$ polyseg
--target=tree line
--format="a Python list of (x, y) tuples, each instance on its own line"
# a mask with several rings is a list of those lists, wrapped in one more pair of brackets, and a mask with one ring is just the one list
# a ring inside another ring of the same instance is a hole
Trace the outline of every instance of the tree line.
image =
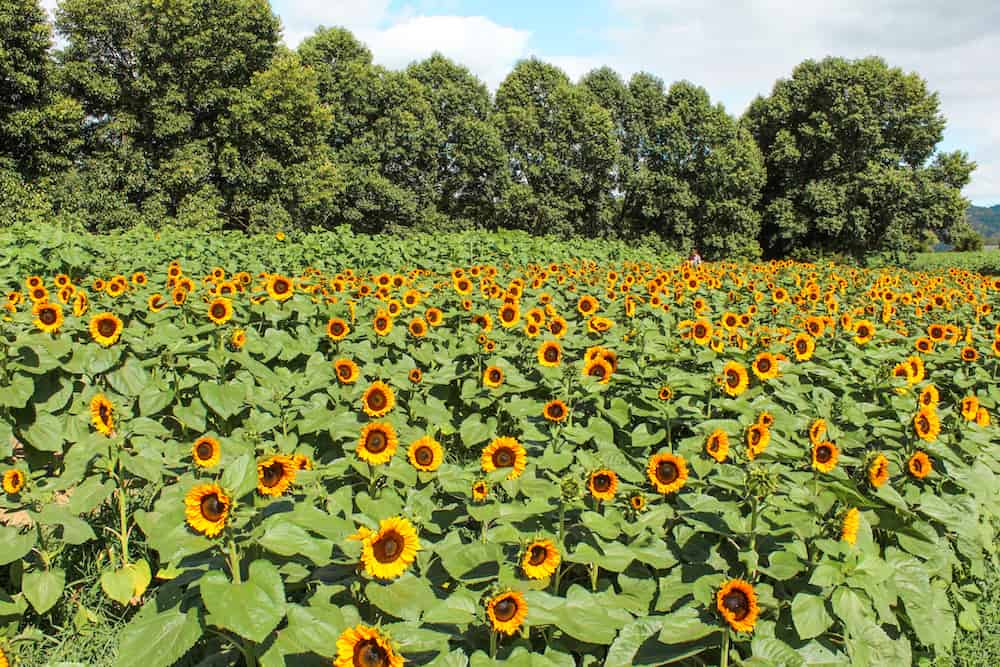
[(56, 49), (48, 13), (34, 0), (5, 0), (0, 12), (0, 223), (56, 219), (97, 231), (147, 224), (253, 231), (350, 225), (361, 232), (513, 228), (535, 233), (625, 238), (658, 237), (676, 249), (697, 246), (706, 257), (807, 256), (913, 250), (933, 236), (950, 242), (969, 234), (961, 191), (975, 166), (963, 152), (938, 152), (945, 124), (937, 96), (919, 75), (891, 67), (879, 58), (806, 60), (737, 118), (711, 99), (705, 89), (685, 80), (669, 85), (649, 72), (625, 79), (608, 67), (596, 69), (575, 83), (557, 67), (534, 58), (518, 62), (493, 95), (468, 69), (438, 54), (396, 72), (374, 64), (370, 50), (345, 29), (321, 27), (292, 51), (281, 44), (281, 23), (266, 0), (62, 0), (55, 13)]

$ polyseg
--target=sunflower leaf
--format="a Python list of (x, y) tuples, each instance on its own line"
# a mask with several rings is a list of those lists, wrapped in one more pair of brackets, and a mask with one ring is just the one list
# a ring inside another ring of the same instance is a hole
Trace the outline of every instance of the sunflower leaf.
[(257, 560), (249, 565), (247, 582), (231, 583), (222, 572), (212, 571), (205, 575), (200, 582), (202, 599), (211, 615), (206, 620), (213, 624), (233, 631), (241, 636), (256, 642), (263, 642), (285, 616), (285, 594), (282, 579), (274, 565), (266, 560)]

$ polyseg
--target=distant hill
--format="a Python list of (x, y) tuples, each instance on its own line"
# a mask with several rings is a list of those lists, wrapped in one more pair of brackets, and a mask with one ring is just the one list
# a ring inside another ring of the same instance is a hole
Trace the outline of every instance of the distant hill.
[(967, 212), (967, 217), (972, 227), (986, 239), (988, 243), (1000, 239), (1000, 205), (995, 205), (991, 207), (970, 206)]

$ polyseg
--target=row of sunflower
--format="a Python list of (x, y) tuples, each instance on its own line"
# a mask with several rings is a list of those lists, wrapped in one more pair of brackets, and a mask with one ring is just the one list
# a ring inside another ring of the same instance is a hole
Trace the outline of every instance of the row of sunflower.
[[(960, 271), (927, 274), (796, 263), (676, 265), (611, 260), (595, 244), (592, 258), (541, 262), (537, 256), (383, 269), (353, 254), (355, 268), (307, 268), (296, 274), (207, 265), (191, 258), (113, 275), (18, 274), (9, 276), (0, 364), (4, 496), (0, 521), (5, 656), (17, 655), (36, 633), (79, 616), (81, 587), (97, 587), (131, 616), (118, 644), (116, 664), (150, 667), (204, 659), (246, 665), (650, 665), (755, 659), (753, 664), (904, 664), (949, 653), (957, 628), (977, 628), (978, 579), (996, 564), (996, 522), (1000, 512), (1000, 441), (993, 421), (1000, 394), (1000, 326), (994, 318), (1000, 280)], [(97, 551), (100, 572), (87, 571), (77, 555)], [(270, 239), (276, 256), (285, 256), (287, 240)]]

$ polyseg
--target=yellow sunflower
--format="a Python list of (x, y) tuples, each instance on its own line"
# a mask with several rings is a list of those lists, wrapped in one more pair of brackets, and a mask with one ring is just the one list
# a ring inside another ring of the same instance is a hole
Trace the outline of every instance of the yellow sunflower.
[(770, 440), (770, 430), (764, 425), (759, 423), (755, 423), (748, 428), (746, 436), (748, 457), (751, 461), (764, 452), (769, 444)]
[(168, 305), (164, 297), (161, 293), (154, 293), (147, 299), (147, 306), (150, 311), (155, 313), (161, 311), (167, 307)]
[(539, 348), (537, 352), (538, 363), (543, 366), (548, 367), (556, 367), (561, 363), (562, 357), (562, 349), (559, 343), (555, 341), (545, 341)]
[(705, 447), (707, 453), (715, 460), (720, 463), (725, 462), (727, 458), (729, 449), (729, 441), (728, 434), (721, 429), (717, 429), (711, 433), (707, 439)]
[(208, 318), (217, 325), (222, 325), (231, 319), (233, 315), (233, 309), (231, 299), (220, 297), (210, 301), (208, 308)]
[(923, 407), (932, 408), (936, 408), (939, 401), (939, 393), (935, 385), (929, 383), (920, 393), (918, 399), (919, 404)]
[(721, 378), (724, 391), (731, 397), (735, 397), (741, 395), (747, 388), (749, 384), (749, 376), (745, 367), (741, 364), (735, 361), (729, 361), (724, 365)]
[(932, 464), (926, 453), (918, 450), (908, 459), (908, 469), (911, 475), (918, 479), (922, 479), (928, 476), (932, 471)]
[(868, 320), (859, 320), (853, 323), (854, 334), (854, 340), (856, 344), (863, 345), (868, 343), (874, 338), (875, 332), (874, 325)]
[(494, 631), (512, 635), (521, 627), (527, 615), (528, 608), (525, 598), (520, 592), (510, 591), (491, 597), (486, 606), (487, 616)]
[(258, 478), (257, 489), (260, 494), (275, 497), (282, 495), (294, 481), (298, 466), (290, 457), (282, 455), (274, 455), (257, 463), (257, 474)]
[(417, 470), (427, 472), (434, 471), (440, 466), (443, 461), (443, 449), (440, 443), (435, 439), (429, 436), (425, 436), (418, 439), (411, 444), (407, 453), (409, 461)]
[(355, 362), (349, 359), (341, 358), (334, 361), (334, 370), (339, 382), (343, 384), (353, 384), (359, 378), (360, 372), (359, 368)]
[(365, 391), (362, 397), (362, 407), (364, 412), (371, 417), (381, 417), (389, 413), (395, 407), (395, 398), (394, 393), (391, 387), (381, 381), (376, 381)]
[(343, 318), (335, 317), (329, 320), (326, 327), (326, 333), (329, 338), (334, 341), (340, 341), (347, 337), (350, 332), (350, 328), (347, 322)]
[(266, 289), (269, 296), (276, 301), (283, 302), (291, 298), (294, 293), (294, 284), (292, 280), (281, 275), (275, 274), (269, 277), (267, 282)]
[(634, 493), (629, 498), (628, 504), (635, 512), (643, 512), (646, 508), (646, 497), (640, 493)]
[(560, 552), (550, 539), (535, 540), (527, 546), (522, 558), (522, 568), (526, 576), (531, 579), (543, 579), (552, 575), (558, 567), (560, 562)]
[(378, 532), (368, 532), (362, 539), (362, 550), (361, 559), (366, 573), (370, 576), (381, 579), (393, 579), (401, 575), (415, 559), (417, 552), (421, 547), (416, 531), (410, 522), (404, 517), (393, 517), (381, 520)]
[(89, 330), (93, 339), (102, 346), (107, 347), (115, 343), (121, 334), (123, 327), (122, 322), (118, 317), (111, 313), (105, 312), (93, 316), (89, 325)]
[(483, 449), (481, 456), (481, 467), (486, 472), (493, 472), (499, 469), (510, 468), (507, 479), (514, 479), (518, 477), (524, 472), (526, 465), (526, 451), (519, 441), (511, 437), (497, 437), (489, 445)]
[(483, 480), (478, 480), (472, 484), (472, 496), (474, 502), (484, 502), (487, 498), (489, 494), (489, 485)]
[(809, 335), (805, 333), (798, 333), (794, 339), (792, 345), (795, 356), (798, 361), (808, 361), (813, 356), (815, 348), (815, 340)]
[(602, 357), (593, 357), (585, 362), (582, 372), (583, 376), (595, 377), (600, 384), (608, 384), (613, 373), (613, 368), (611, 364)]
[(825, 420), (821, 418), (817, 418), (811, 423), (809, 430), (809, 437), (812, 444), (815, 445), (821, 443), (827, 431), (827, 424)]
[(486, 368), (483, 373), (483, 383), (488, 387), (493, 388), (497, 388), (501, 386), (504, 380), (504, 373), (499, 367), (491, 365)]
[(856, 508), (850, 508), (844, 515), (842, 522), (841, 535), (842, 540), (852, 545), (856, 543), (857, 536), (860, 520), (860, 511)]
[(409, 333), (416, 338), (420, 338), (425, 336), (427, 332), (427, 323), (425, 319), (421, 317), (415, 317), (409, 322), (408, 329)]
[(61, 305), (47, 302), (36, 302), (32, 308), (32, 312), (35, 317), (34, 323), (37, 328), (46, 333), (55, 333), (62, 326), (64, 319)]
[(975, 421), (979, 408), (979, 402), (977, 397), (970, 395), (962, 399), (961, 404), (961, 415), (968, 421)]
[(114, 429), (114, 409), (112, 404), (103, 393), (98, 393), (92, 399), (90, 405), (91, 420), (97, 430), (106, 436), (111, 436)]
[(591, 473), (588, 482), (588, 487), (591, 494), (595, 499), (602, 501), (609, 501), (613, 499), (616, 493), (618, 485), (618, 476), (614, 471), (607, 469), (601, 469)]
[(821, 472), (827, 473), (833, 470), (837, 463), (839, 455), (839, 449), (833, 442), (825, 441), (813, 445), (812, 450), (812, 467)]
[(386, 422), (376, 422), (365, 425), (360, 434), (355, 451), (358, 457), (365, 462), (375, 465), (387, 463), (391, 460), (398, 446), (398, 440), (395, 430), (392, 425)]
[(225, 526), (231, 504), (229, 497), (218, 484), (202, 484), (192, 488), (185, 496), (185, 513), (187, 522), (194, 530), (211, 538), (217, 536)]
[(543, 416), (548, 420), (554, 422), (562, 422), (568, 417), (569, 411), (565, 403), (557, 399), (546, 403), (543, 409)]
[(919, 438), (928, 442), (932, 442), (937, 439), (940, 432), (940, 420), (934, 408), (922, 407), (913, 418), (913, 422), (916, 434)]
[(768, 352), (760, 352), (751, 365), (753, 372), (760, 380), (764, 381), (775, 378), (779, 375), (777, 360), (774, 355)]
[(242, 349), (246, 343), (247, 338), (246, 331), (242, 329), (237, 329), (231, 333), (230, 341), (231, 345), (237, 350)]
[(668, 494), (676, 492), (684, 486), (688, 476), (688, 472), (685, 460), (681, 457), (665, 452), (651, 456), (647, 465), (647, 475), (657, 492), (664, 494)]
[(388, 637), (380, 633), (377, 629), (364, 625), (357, 626), (345, 629), (336, 642), (337, 656), (333, 663), (334, 667), (403, 667), (404, 659), (395, 652), (391, 645)]
[(756, 595), (752, 585), (745, 581), (737, 579), (725, 582), (716, 594), (717, 608), (727, 623), (735, 630), (739, 632), (753, 632), (759, 612)]
[(889, 477), (889, 463), (887, 458), (883, 454), (878, 454), (871, 462), (868, 469), (868, 479), (873, 486), (877, 488), (885, 484)]
[(2, 486), (5, 493), (12, 495), (18, 494), (24, 487), (26, 482), (26, 478), (23, 472), (15, 468), (4, 471), (2, 478)]
[(990, 425), (990, 415), (988, 411), (984, 407), (980, 407), (978, 411), (977, 410), (976, 421), (977, 426), (986, 427)]
[(195, 441), (192, 447), (192, 454), (194, 462), (197, 466), (205, 468), (211, 467), (215, 465), (220, 461), (221, 455), (221, 449), (218, 440), (209, 436), (202, 436)]

